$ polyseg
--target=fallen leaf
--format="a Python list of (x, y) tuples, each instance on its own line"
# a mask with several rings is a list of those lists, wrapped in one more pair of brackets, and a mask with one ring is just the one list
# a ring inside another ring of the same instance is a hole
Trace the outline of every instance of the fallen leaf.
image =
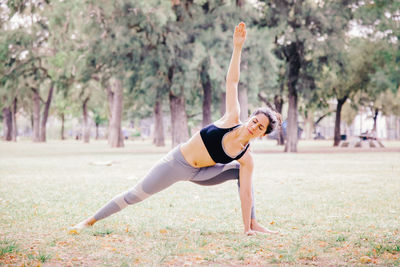
[(360, 258), (360, 262), (364, 264), (369, 263), (373, 262), (371, 261), (373, 260), (369, 257), (367, 256), (363, 256)]
[(202, 258), (204, 257), (202, 257), (198, 255), (195, 257), (195, 260), (199, 261), (204, 259)]
[(71, 229), (71, 231), (70, 229), (68, 233), (72, 235), (77, 235), (78, 234), (77, 230), (73, 229)]

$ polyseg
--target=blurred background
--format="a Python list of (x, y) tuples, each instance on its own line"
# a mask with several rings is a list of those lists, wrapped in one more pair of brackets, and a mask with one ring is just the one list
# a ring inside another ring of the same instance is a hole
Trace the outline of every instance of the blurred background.
[(233, 47), (232, 38), (234, 28), (241, 20), (246, 23), (248, 35), (242, 54), (239, 99), (241, 107), (241, 121), (245, 121), (256, 107), (268, 106), (282, 113), (284, 121), (282, 128), (270, 135), (285, 152), (296, 152), (299, 140), (330, 139), (332, 146), (350, 146), (364, 140), (387, 140), (400, 139), (400, 73), (399, 68), (400, 2), (385, 0), (353, 1), (293, 0), (266, 1), (250, 0), (85, 0), (2, 0), (0, 6), (0, 82), (1, 134), (4, 141), (31, 140), (35, 142), (45, 142), (50, 139), (75, 139), (88, 144), (92, 139), (107, 139), (110, 147), (124, 147), (124, 140), (151, 140), (157, 146), (165, 146), (167, 140), (174, 146), (185, 141), (198, 130), (221, 117), (225, 110), (225, 79)]

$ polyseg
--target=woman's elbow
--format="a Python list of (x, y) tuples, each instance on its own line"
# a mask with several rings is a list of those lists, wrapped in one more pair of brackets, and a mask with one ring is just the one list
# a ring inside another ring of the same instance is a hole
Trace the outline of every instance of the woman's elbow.
[(252, 172), (254, 168), (254, 163), (252, 158), (250, 156), (247, 160), (240, 163), (240, 168), (244, 168), (242, 169), (248, 172), (251, 173), (252, 173)]

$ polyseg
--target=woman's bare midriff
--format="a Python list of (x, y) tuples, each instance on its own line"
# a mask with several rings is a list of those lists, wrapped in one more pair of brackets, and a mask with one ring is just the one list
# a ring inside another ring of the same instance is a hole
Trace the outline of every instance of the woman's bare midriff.
[[(199, 168), (205, 167), (212, 166), (216, 164), (211, 157), (208, 152), (201, 137), (200, 132), (195, 133), (187, 142), (181, 145), (180, 149), (184, 158), (192, 167)], [(234, 151), (240, 151), (243, 147), (238, 147), (232, 139), (228, 135), (224, 143), (224, 147), (230, 152), (232, 149), (232, 155), (238, 154)], [(214, 123), (218, 127), (223, 128), (227, 128), (232, 127), (240, 123), (239, 121), (234, 121), (226, 120), (224, 117)]]
[(192, 136), (187, 142), (181, 145), (180, 149), (184, 158), (192, 167), (199, 168), (205, 167), (212, 166), (216, 164), (212, 159), (209, 154), (206, 148), (200, 135), (200, 132), (198, 132)]

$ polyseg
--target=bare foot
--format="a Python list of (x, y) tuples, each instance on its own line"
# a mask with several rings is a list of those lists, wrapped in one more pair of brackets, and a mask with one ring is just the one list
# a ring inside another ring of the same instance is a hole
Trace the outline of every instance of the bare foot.
[(252, 221), (251, 224), (251, 229), (254, 231), (263, 233), (274, 234), (278, 234), (278, 231), (273, 231), (268, 229), (255, 221)]
[(93, 225), (95, 221), (94, 222), (92, 218), (85, 220), (69, 228), (68, 231), (69, 234), (78, 234), (81, 230), (91, 226)]

